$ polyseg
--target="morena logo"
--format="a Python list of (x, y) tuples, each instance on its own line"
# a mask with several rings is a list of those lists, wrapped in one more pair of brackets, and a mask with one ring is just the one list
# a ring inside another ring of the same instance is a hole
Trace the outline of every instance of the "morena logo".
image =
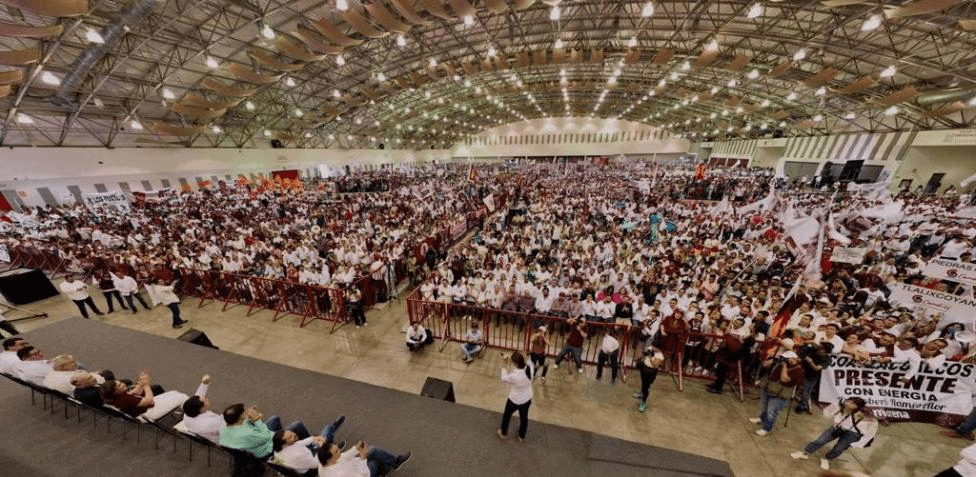
[(949, 277), (953, 277), (951, 278), (957, 277), (958, 273), (956, 269), (953, 269), (951, 268), (946, 271), (946, 275)]
[(922, 303), (923, 301), (923, 299), (921, 295), (913, 295), (912, 300), (915, 303)]

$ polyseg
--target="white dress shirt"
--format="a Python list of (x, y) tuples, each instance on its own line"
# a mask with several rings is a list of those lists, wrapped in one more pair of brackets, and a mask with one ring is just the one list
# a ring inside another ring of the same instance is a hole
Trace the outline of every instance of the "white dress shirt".
[(334, 464), (327, 466), (319, 466), (318, 473), (319, 477), (370, 477), (371, 474), (366, 461), (360, 457), (358, 450), (355, 447), (341, 454), (339, 460)]
[(48, 374), (52, 372), (52, 368), (48, 360), (42, 360), (40, 361), (21, 361), (16, 372), (16, 376), (22, 380), (41, 386), (43, 386), (44, 380)]
[(19, 367), (21, 362), (17, 355), (17, 353), (13, 351), (2, 351), (0, 354), (0, 373), (11, 375), (15, 375), (18, 367)]
[[(220, 430), (227, 426), (221, 415), (208, 410), (195, 417), (184, 416), (183, 422), (187, 430), (214, 443), (219, 444), (220, 436)], [(206, 384), (201, 383), (194, 395), (204, 398), (209, 386)]]
[(314, 437), (310, 437), (299, 440), (278, 452), (274, 452), (274, 461), (280, 465), (293, 469), (303, 474), (319, 466), (319, 462), (317, 458), (307, 446), (313, 443)]
[(87, 284), (79, 280), (71, 281), (66, 280), (60, 284), (59, 288), (63, 292), (73, 301), (80, 301), (89, 298), (89, 294), (87, 291)]
[[(525, 369), (515, 369), (510, 371), (506, 368), (501, 368), (501, 380), (511, 385), (508, 397), (514, 404), (519, 405), (523, 404), (531, 400), (533, 396), (532, 382), (531, 378), (527, 375)], [(529, 375), (534, 375), (534, 367), (532, 363), (527, 363), (529, 371)]]

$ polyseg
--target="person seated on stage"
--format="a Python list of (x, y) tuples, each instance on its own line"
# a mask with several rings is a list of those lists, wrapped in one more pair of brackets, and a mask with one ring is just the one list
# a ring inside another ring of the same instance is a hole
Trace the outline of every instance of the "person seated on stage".
[(14, 375), (20, 379), (42, 387), (45, 378), (52, 370), (51, 364), (44, 356), (41, 350), (32, 346), (26, 346), (17, 351), (17, 355), (20, 360)]
[(368, 445), (360, 440), (353, 448), (345, 452), (341, 452), (341, 448), (334, 444), (321, 447), (317, 455), (319, 463), (318, 472), (318, 477), (378, 477), (387, 475), (393, 471), (399, 470), (412, 456), (411, 451), (398, 456), (380, 448)]
[(71, 394), (77, 400), (89, 406), (99, 408), (103, 406), (104, 402), (101, 397), (100, 386), (106, 381), (102, 374), (94, 373), (80, 373), (73, 375), (70, 379), (70, 383), (74, 388)]
[[(273, 437), (275, 432), (282, 430), (280, 416), (272, 416), (265, 421), (262, 421), (263, 416), (256, 405), (246, 408), (242, 402), (228, 406), (223, 412), (223, 417), (226, 427), (220, 430), (219, 444), (223, 446), (244, 451), (262, 460), (268, 460), (273, 454)], [(295, 421), (287, 426), (285, 430), (292, 431), (300, 438), (304, 439), (310, 435), (304, 424), (300, 421)]]
[(14, 375), (21, 362), (19, 358), (16, 353), (23, 347), (28, 346), (28, 342), (24, 339), (19, 337), (12, 337), (3, 341), (3, 350), (0, 354), (0, 373), (8, 375)]
[(465, 363), (470, 363), (477, 354), (481, 351), (483, 343), (483, 335), (479, 327), (479, 322), (475, 321), (471, 321), (471, 327), (465, 337), (465, 342), (461, 344), (462, 358)]
[(418, 322), (410, 325), (407, 330), (406, 335), (406, 345), (410, 351), (417, 351), (434, 342), (434, 338), (431, 332), (427, 330)]
[[(307, 473), (317, 468), (319, 464), (316, 454), (321, 447), (333, 445), (336, 432), (345, 420), (345, 416), (341, 416), (332, 423), (326, 425), (318, 436), (312, 436), (301, 439), (296, 432), (285, 430), (280, 430), (274, 433), (272, 441), (275, 463), (295, 470), (302, 474)], [(346, 447), (344, 441), (338, 444), (339, 449)]]
[(72, 355), (66, 354), (56, 356), (50, 360), (52, 371), (45, 378), (43, 384), (44, 387), (69, 395), (73, 393), (74, 389), (70, 382), (71, 378), (76, 375), (85, 373), (79, 367), (77, 361)]
[(188, 431), (196, 435), (204, 438), (216, 444), (220, 442), (220, 432), (226, 425), (222, 416), (210, 410), (211, 401), (206, 396), (211, 380), (210, 375), (204, 375), (195, 393), (184, 402), (182, 407), (184, 414), (183, 422)]
[(184, 394), (177, 391), (165, 391), (161, 386), (152, 384), (150, 374), (146, 371), (142, 371), (136, 384), (130, 387), (123, 381), (112, 379), (106, 380), (100, 387), (101, 398), (105, 403), (132, 417), (143, 416), (147, 419), (156, 420), (161, 418), (183, 404), (188, 397)]

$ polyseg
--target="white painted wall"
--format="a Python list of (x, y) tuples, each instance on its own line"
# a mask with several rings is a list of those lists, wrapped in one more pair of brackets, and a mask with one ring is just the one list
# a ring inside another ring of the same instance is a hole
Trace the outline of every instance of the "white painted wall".
[[(896, 191), (902, 179), (912, 179), (911, 189), (915, 190), (918, 185), (926, 185), (933, 173), (945, 173), (939, 192), (945, 191), (950, 185), (954, 185), (957, 190), (961, 190), (959, 183), (976, 172), (976, 146), (913, 146), (908, 149), (898, 169), (894, 172), (892, 182), (892, 190)], [(972, 189), (972, 185), (965, 190)]]

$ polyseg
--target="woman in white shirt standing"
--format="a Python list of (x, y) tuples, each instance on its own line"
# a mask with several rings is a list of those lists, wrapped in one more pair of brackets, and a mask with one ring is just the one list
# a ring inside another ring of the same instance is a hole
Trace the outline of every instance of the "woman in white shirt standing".
[(519, 413), (518, 441), (524, 441), (527, 432), (528, 422), (528, 412), (533, 395), (532, 385), (534, 372), (534, 368), (531, 363), (527, 363), (525, 358), (518, 350), (510, 356), (502, 354), (502, 358), (506, 365), (512, 364), (501, 369), (501, 380), (510, 384), (510, 390), (502, 418), (501, 425), (496, 434), (503, 439), (507, 438), (508, 427), (512, 416), (517, 409)]

